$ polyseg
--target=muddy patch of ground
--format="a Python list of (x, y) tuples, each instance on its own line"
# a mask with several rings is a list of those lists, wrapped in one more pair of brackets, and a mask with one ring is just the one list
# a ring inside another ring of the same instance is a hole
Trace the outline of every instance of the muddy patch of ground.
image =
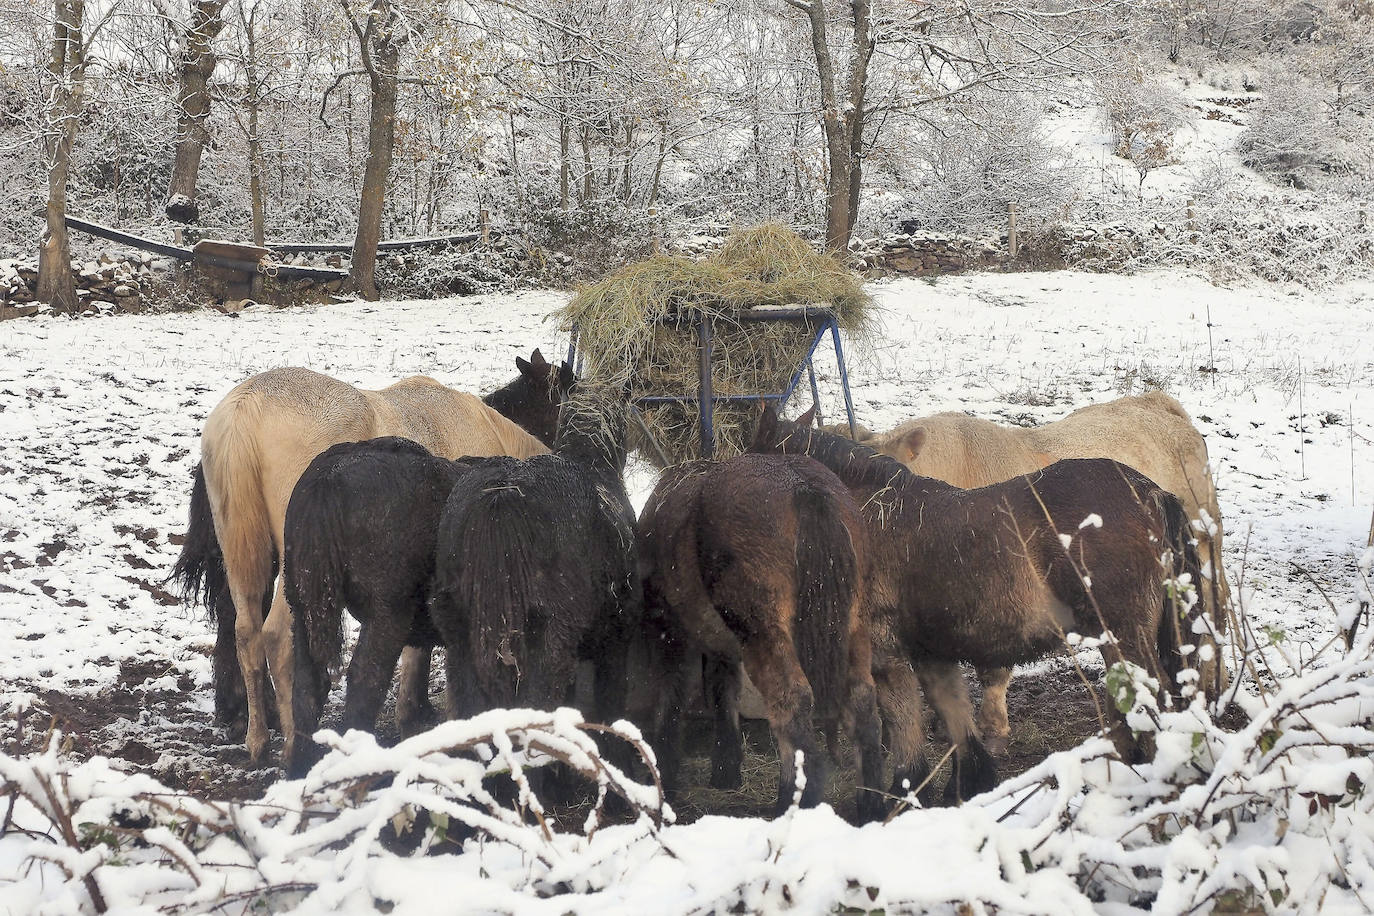
[[(169, 661), (147, 658), (124, 661), (115, 684), (91, 696), (72, 696), (49, 690), (39, 693), (37, 701), (5, 726), (4, 750), (11, 754), (36, 752), (46, 747), (54, 730), (61, 731), (61, 747), (80, 759), (100, 755), (125, 762), (130, 772), (145, 772), (173, 789), (216, 800), (247, 800), (259, 797), (266, 786), (282, 776), (276, 766), (252, 766), (242, 742), (214, 723), (208, 693)], [(1071, 747), (1099, 730), (1097, 704), (1103, 704), (1099, 682), (1092, 682), (1092, 694), (1078, 673), (1067, 668), (1016, 678), (1008, 698), (1014, 736), (1007, 755), (998, 761), (1001, 778), (1011, 777), (1037, 764), (1050, 753)], [(686, 788), (674, 801), (680, 820), (689, 821), (704, 815), (770, 816), (777, 790), (778, 760), (766, 723), (753, 720), (746, 725), (747, 749), (740, 790), (709, 789), (710, 725), (701, 717), (688, 728), (688, 756), (682, 769)], [(847, 741), (843, 740), (828, 783), (827, 800), (844, 815), (853, 814), (854, 778)], [(932, 762), (948, 750), (937, 721), (929, 721)], [(389, 707), (378, 718), (378, 736), (387, 743), (397, 740)], [(337, 728), (340, 708), (337, 690), (322, 725)], [(950, 771), (947, 763), (935, 777), (934, 784), (941, 787)]]

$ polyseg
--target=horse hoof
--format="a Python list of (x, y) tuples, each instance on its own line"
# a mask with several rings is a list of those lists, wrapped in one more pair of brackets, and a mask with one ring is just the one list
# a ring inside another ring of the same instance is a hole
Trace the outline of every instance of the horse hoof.
[(995, 757), (1003, 757), (1008, 754), (1010, 741), (1008, 736), (992, 736), (984, 739), (984, 745), (987, 751)]
[(297, 735), (290, 745), (283, 747), (281, 766), (289, 779), (302, 779), (325, 754), (324, 748), (303, 735)]

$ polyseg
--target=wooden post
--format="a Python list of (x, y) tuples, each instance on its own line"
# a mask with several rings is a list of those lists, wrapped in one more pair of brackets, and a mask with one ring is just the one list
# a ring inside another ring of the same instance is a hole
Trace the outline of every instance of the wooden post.
[[(1196, 233), (1197, 228), (1195, 218), (1195, 199), (1189, 198), (1186, 203), (1186, 228), (1191, 233)], [(1196, 241), (1196, 234), (1190, 238), (1190, 241)]]
[(1008, 250), (1010, 259), (1015, 260), (1018, 255), (1019, 246), (1018, 239), (1017, 216), (1017, 205), (1014, 203), (1009, 203), (1008, 208)]
[(711, 315), (703, 311), (698, 318), (699, 356), (699, 408), (701, 428), (700, 433), (701, 458), (710, 459), (714, 457), (715, 436), (712, 423), (713, 409), (713, 395), (711, 374), (713, 341)]
[(651, 247), (651, 251), (654, 255), (660, 253), (661, 247), (661, 240), (660, 227), (658, 221), (658, 210), (656, 206), (652, 206), (648, 208), (648, 213), (652, 228)]
[(490, 231), (489, 216), (489, 209), (483, 206), (479, 211), (479, 227), (481, 244), (485, 246), (489, 244)]
[(173, 227), (174, 244), (178, 246), (184, 246), (184, 230), (182, 226), (177, 225)]

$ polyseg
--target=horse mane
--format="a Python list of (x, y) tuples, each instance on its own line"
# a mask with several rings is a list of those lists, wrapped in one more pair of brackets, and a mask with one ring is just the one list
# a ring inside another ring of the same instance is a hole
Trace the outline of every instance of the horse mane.
[[(808, 428), (775, 416), (773, 441), (780, 450), (808, 455), (831, 469), (850, 486), (870, 486), (884, 488), (914, 477), (908, 469), (893, 457), (880, 453), (871, 447), (824, 431)], [(760, 428), (766, 428), (766, 420)]]

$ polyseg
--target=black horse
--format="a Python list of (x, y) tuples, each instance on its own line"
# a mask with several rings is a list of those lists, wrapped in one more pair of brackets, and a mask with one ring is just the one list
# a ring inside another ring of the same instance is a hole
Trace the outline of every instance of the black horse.
[(591, 660), (596, 668), (594, 714), (604, 722), (619, 717), (625, 704), (627, 645), (639, 624), (642, 602), (636, 568), (634, 517), (621, 477), (625, 462), (625, 398), (589, 390), (566, 401), (553, 453), (522, 461), (505, 458), (476, 459), (455, 486), (440, 518), (430, 616), (446, 647), (450, 715), (469, 715), (491, 707), (517, 705), (550, 709), (569, 700), (579, 660)]
[(318, 756), (318, 748), (310, 742), (328, 691), (328, 669), (338, 664), (342, 655), (344, 606), (362, 625), (348, 669), (343, 727), (373, 730), (403, 646), (432, 648), (439, 640), (425, 611), (434, 569), (435, 542), (441, 513), (451, 490), (475, 459), (446, 460), (399, 436), (334, 445), (311, 462), (292, 494), (285, 520), (285, 590), (293, 612), (294, 694), (292, 698), (296, 732), (283, 748), (283, 764), (291, 776), (301, 775)]

